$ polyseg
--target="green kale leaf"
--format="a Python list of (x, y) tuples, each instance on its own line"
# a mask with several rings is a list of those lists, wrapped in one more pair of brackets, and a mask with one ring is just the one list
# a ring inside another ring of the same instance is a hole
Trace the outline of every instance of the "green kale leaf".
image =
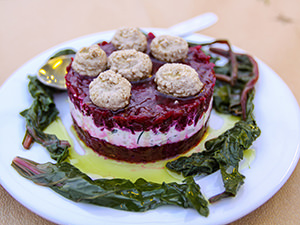
[(25, 110), (20, 113), (26, 120), (26, 133), (24, 138), (23, 143), (24, 148), (29, 149), (33, 141), (33, 140), (47, 148), (52, 158), (59, 162), (67, 158), (68, 154), (68, 149), (70, 146), (68, 142), (59, 140), (55, 135), (47, 134), (42, 131), (56, 119), (59, 112), (58, 111), (53, 100), (53, 90), (39, 82), (36, 76), (29, 76), (29, 80), (28, 88), (31, 95), (34, 99), (33, 103), (29, 108)]
[(203, 196), (200, 191), (200, 187), (195, 182), (193, 177), (187, 177), (181, 185), (175, 182), (158, 184), (160, 183), (149, 182), (140, 178), (133, 183), (130, 180), (117, 178), (113, 179), (99, 179), (93, 180), (78, 169), (67, 162), (63, 162), (55, 164), (50, 163), (40, 164), (17, 156), (12, 162), (12, 166), (24, 177), (39, 185), (45, 186), (50, 188), (61, 195), (75, 202), (80, 202), (89, 203), (121, 210), (140, 212), (156, 208), (163, 205), (174, 205), (185, 208), (194, 208), (199, 213), (204, 216), (208, 216), (209, 212), (207, 200)]
[(253, 91), (249, 93), (247, 118), (246, 121), (242, 120), (238, 121), (233, 127), (214, 139), (208, 140), (205, 144), (205, 150), (198, 153), (194, 153), (188, 157), (181, 157), (173, 161), (167, 163), (166, 166), (169, 170), (179, 173), (181, 173), (185, 176), (202, 175), (210, 174), (220, 169), (225, 189), (226, 192), (209, 200), (212, 202), (223, 197), (235, 196), (239, 188), (244, 182), (244, 176), (239, 173), (239, 163), (243, 158), (243, 152), (248, 149), (257, 138), (261, 132), (254, 119), (253, 118), (253, 106), (252, 104), (254, 93)]

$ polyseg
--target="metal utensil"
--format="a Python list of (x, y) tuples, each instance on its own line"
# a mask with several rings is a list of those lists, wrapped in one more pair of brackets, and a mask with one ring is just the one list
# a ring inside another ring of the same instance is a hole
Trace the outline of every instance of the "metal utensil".
[(37, 77), (42, 83), (53, 88), (59, 89), (62, 90), (66, 90), (65, 78), (64, 78), (66, 74), (66, 70), (67, 66), (71, 63), (71, 58), (75, 56), (73, 55), (62, 55), (51, 59), (47, 61), (45, 65), (44, 65), (39, 69)]

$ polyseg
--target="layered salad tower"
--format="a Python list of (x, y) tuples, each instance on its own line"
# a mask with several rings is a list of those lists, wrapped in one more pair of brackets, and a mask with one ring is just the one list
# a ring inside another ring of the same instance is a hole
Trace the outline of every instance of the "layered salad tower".
[(189, 150), (198, 144), (206, 130), (212, 106), (213, 89), (215, 84), (215, 77), (213, 69), (213, 64), (209, 62), (209, 56), (205, 55), (200, 46), (189, 47), (187, 42), (182, 38), (167, 35), (155, 36), (151, 33), (145, 35), (136, 28), (122, 28), (117, 30), (110, 42), (104, 42), (80, 49), (67, 70), (66, 80), (70, 105), (70, 109), (74, 128), (82, 141), (100, 155), (117, 160), (138, 163), (152, 162), (176, 156)]

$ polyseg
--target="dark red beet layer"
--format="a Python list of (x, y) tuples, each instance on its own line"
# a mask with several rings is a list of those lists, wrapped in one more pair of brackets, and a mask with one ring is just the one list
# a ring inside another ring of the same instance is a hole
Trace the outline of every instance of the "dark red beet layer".
[(112, 159), (134, 163), (140, 163), (153, 162), (173, 157), (186, 152), (198, 144), (203, 136), (206, 130), (206, 124), (194, 135), (186, 140), (160, 146), (146, 147), (141, 147), (130, 149), (120, 146), (116, 146), (109, 143), (105, 141), (91, 136), (88, 132), (84, 130), (79, 127), (73, 118), (73, 125), (80, 139), (89, 147), (99, 154), (107, 157)]

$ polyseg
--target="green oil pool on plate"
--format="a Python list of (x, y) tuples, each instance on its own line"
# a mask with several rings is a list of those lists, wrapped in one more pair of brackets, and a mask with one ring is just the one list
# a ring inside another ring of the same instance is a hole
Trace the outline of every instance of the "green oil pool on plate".
[[(67, 160), (73, 165), (80, 169), (83, 172), (94, 178), (125, 178), (134, 181), (139, 178), (143, 178), (149, 181), (161, 183), (162, 182), (181, 182), (185, 177), (167, 170), (165, 166), (167, 162), (175, 159), (163, 160), (152, 163), (128, 163), (114, 160), (101, 156), (100, 156), (88, 147), (78, 138), (75, 140), (72, 139), (67, 130), (60, 119), (57, 119), (47, 128), (45, 132), (55, 134), (59, 139), (68, 140), (71, 145), (70, 149), (70, 154)], [(217, 128), (208, 127), (207, 131), (201, 142), (195, 147), (184, 155), (189, 155), (195, 152), (203, 151), (205, 141), (217, 136), (233, 126), (239, 119), (236, 117), (222, 114), (218, 114), (214, 112), (214, 114), (222, 120), (221, 126)], [(253, 152), (246, 152), (249, 156), (250, 160), (245, 160), (245, 165), (248, 167), (253, 159)], [(84, 154), (79, 154), (74, 147), (74, 142), (79, 142), (80, 150), (84, 150)], [(69, 130), (77, 137), (73, 128)]]

